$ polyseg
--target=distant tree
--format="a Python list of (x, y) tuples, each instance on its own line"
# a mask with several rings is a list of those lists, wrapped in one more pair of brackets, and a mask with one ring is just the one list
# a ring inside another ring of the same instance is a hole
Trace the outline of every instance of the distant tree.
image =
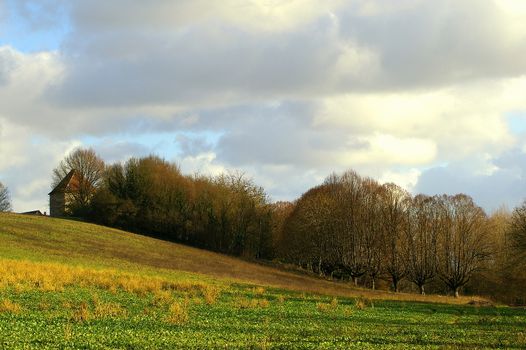
[(458, 298), (459, 288), (468, 283), (474, 272), (481, 268), (482, 262), (488, 258), (490, 251), (487, 238), (488, 223), (487, 216), (481, 208), (475, 205), (471, 197), (461, 194), (453, 196), (443, 196), (439, 198), (440, 226), (438, 275), (454, 294)]
[(53, 187), (57, 186), (60, 182), (70, 171), (75, 170), (77, 174), (79, 183), (78, 191), (72, 194), (74, 201), (71, 205), (73, 211), (85, 211), (89, 204), (90, 199), (95, 193), (103, 179), (105, 167), (104, 161), (97, 155), (93, 149), (87, 149), (77, 148), (62, 160), (58, 166), (53, 170), (52, 183)]
[(7, 212), (12, 210), (9, 191), (7, 187), (5, 187), (1, 182), (0, 184), (0, 212)]
[(291, 214), (295, 207), (295, 203), (289, 202), (280, 201), (270, 205), (272, 216), (272, 220), (271, 224), (272, 234), (271, 239), (272, 249), (274, 257), (280, 258), (286, 256), (286, 251), (283, 251), (284, 243), (286, 239), (286, 235), (288, 234), (285, 230), (285, 223), (287, 219)]
[(366, 242), (367, 226), (365, 219), (367, 216), (367, 209), (365, 203), (365, 199), (367, 195), (367, 189), (364, 185), (364, 181), (355, 171), (348, 171), (339, 176), (334, 174), (330, 176), (325, 180), (325, 184), (332, 186), (332, 192), (336, 199), (332, 215), (334, 219), (335, 232), (338, 260), (343, 271), (353, 279), (355, 285), (359, 284), (357, 279), (363, 276), (368, 272), (368, 258)]
[(404, 246), (404, 230), (407, 224), (406, 215), (411, 201), (411, 197), (409, 193), (400, 187), (392, 183), (383, 185), (381, 212), (380, 218), (383, 228), (385, 240), (384, 250), (385, 252), (385, 268), (391, 280), (394, 292), (399, 292), (399, 282), (407, 275), (407, 251)]
[(374, 179), (366, 178), (363, 183), (365, 194), (363, 199), (362, 224), (366, 262), (367, 269), (367, 273), (371, 281), (371, 289), (376, 290), (376, 282), (378, 278), (384, 271), (384, 258), (386, 241), (386, 237), (382, 221), (382, 202), (381, 198), (383, 189)]
[(407, 278), (419, 288), (421, 295), (425, 294), (425, 285), (429, 282), (434, 279), (437, 274), (438, 260), (437, 255), (438, 243), (438, 237), (440, 225), (439, 214), (436, 202), (433, 197), (422, 195), (417, 195), (411, 202), (406, 212), (405, 239), (405, 247), (407, 259)]
[(526, 200), (521, 205), (515, 208), (512, 214), (507, 234), (507, 239), (509, 242), (509, 247), (511, 248), (511, 252), (510, 261), (515, 265), (524, 265), (526, 262)]

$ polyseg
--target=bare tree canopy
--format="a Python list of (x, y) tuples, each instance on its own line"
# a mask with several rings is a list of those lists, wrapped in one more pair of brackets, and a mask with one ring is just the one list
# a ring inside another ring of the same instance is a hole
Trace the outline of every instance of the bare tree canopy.
[(78, 177), (79, 187), (77, 192), (73, 194), (75, 201), (74, 205), (79, 208), (85, 207), (99, 186), (103, 178), (105, 167), (104, 161), (99, 157), (93, 149), (87, 149), (77, 148), (60, 162), (59, 166), (53, 170), (52, 181), (54, 187), (58, 185), (72, 170), (75, 170)]
[(509, 240), (514, 253), (514, 257), (517, 263), (522, 263), (526, 262), (526, 200), (522, 204), (513, 211), (508, 234)]
[(9, 191), (7, 187), (5, 187), (1, 182), (0, 184), (0, 212), (7, 212), (12, 210)]
[(458, 296), (459, 288), (465, 285), (470, 279), (473, 273), (481, 267), (481, 263), (489, 256), (489, 250), (487, 238), (487, 216), (481, 208), (475, 205), (472, 199), (468, 196), (460, 194), (453, 196), (443, 196), (439, 198), (440, 214), (439, 257), (438, 273), (440, 277), (456, 296)]

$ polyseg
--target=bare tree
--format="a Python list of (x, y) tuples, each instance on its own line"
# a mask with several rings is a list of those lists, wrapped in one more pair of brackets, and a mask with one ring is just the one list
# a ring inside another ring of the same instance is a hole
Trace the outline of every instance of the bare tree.
[(102, 182), (105, 168), (104, 162), (96, 153), (93, 149), (87, 149), (77, 148), (62, 160), (57, 168), (54, 169), (52, 177), (53, 187), (57, 186), (73, 169), (76, 173), (78, 181), (78, 191), (72, 193), (74, 200), (74, 205), (78, 207), (86, 207), (96, 190)]
[(348, 273), (357, 286), (358, 279), (367, 273), (367, 252), (366, 252), (363, 221), (361, 219), (364, 215), (364, 205), (365, 189), (363, 185), (363, 180), (355, 171), (347, 171), (342, 176), (332, 175), (324, 182), (330, 184), (334, 187), (334, 195), (336, 199), (336, 205), (332, 215), (335, 227), (335, 239), (339, 264), (346, 273)]
[(479, 269), (482, 263), (489, 255), (489, 249), (486, 238), (487, 234), (487, 216), (481, 208), (475, 205), (472, 199), (468, 196), (461, 194), (453, 196), (445, 196), (440, 197), (440, 214), (439, 257), (438, 271), (439, 276), (454, 294), (457, 298), (459, 294), (459, 288), (468, 283), (473, 273)]
[(513, 260), (516, 262), (526, 262), (526, 200), (519, 207), (515, 208), (511, 217), (510, 226), (508, 230), (507, 237), (509, 244), (512, 249), (513, 253)]
[(367, 273), (371, 280), (371, 289), (376, 290), (376, 281), (383, 271), (384, 265), (384, 255), (385, 237), (381, 217), (381, 209), (382, 205), (381, 198), (383, 188), (373, 179), (367, 178), (363, 181), (364, 190), (363, 207), (361, 219), (361, 228), (363, 232), (365, 255), (366, 259)]
[(385, 260), (385, 270), (389, 275), (395, 292), (399, 292), (399, 282), (407, 275), (407, 255), (404, 246), (404, 231), (406, 224), (406, 214), (411, 201), (411, 197), (409, 193), (400, 187), (392, 183), (383, 185), (381, 208), (381, 222), (383, 227), (385, 242), (384, 248)]
[(8, 188), (6, 187), (1, 183), (0, 184), (0, 212), (8, 212), (12, 210), (10, 196)]
[(425, 294), (425, 285), (435, 277), (437, 273), (437, 244), (440, 222), (435, 199), (424, 195), (417, 195), (411, 202), (406, 213), (405, 238), (405, 246), (407, 258), (407, 276), (410, 281), (417, 285), (422, 295)]

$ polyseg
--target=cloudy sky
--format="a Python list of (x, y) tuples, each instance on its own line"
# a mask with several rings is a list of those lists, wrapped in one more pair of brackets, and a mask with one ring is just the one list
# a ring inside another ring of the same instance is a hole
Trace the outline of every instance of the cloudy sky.
[(78, 146), (93, 147), (108, 163), (153, 153), (178, 163), (185, 173), (217, 174), (227, 169), (241, 169), (267, 190), (273, 200), (292, 200), (333, 172), (351, 168), (384, 182), (393, 181), (415, 193), (467, 193), (489, 212), (503, 204), (512, 207), (526, 198), (526, 1), (520, 0), (163, 0), (140, 1), (122, 0), (0, 0), (0, 181), (10, 188), (15, 211), (46, 209), (52, 168), (70, 151)]

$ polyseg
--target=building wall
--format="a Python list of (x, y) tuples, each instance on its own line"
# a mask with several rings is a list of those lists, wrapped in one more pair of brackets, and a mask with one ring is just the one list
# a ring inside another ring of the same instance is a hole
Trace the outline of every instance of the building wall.
[(61, 217), (65, 215), (65, 208), (66, 204), (65, 193), (61, 192), (63, 193), (58, 192), (60, 193), (55, 193), (51, 195), (50, 196), (50, 216), (55, 217)]

